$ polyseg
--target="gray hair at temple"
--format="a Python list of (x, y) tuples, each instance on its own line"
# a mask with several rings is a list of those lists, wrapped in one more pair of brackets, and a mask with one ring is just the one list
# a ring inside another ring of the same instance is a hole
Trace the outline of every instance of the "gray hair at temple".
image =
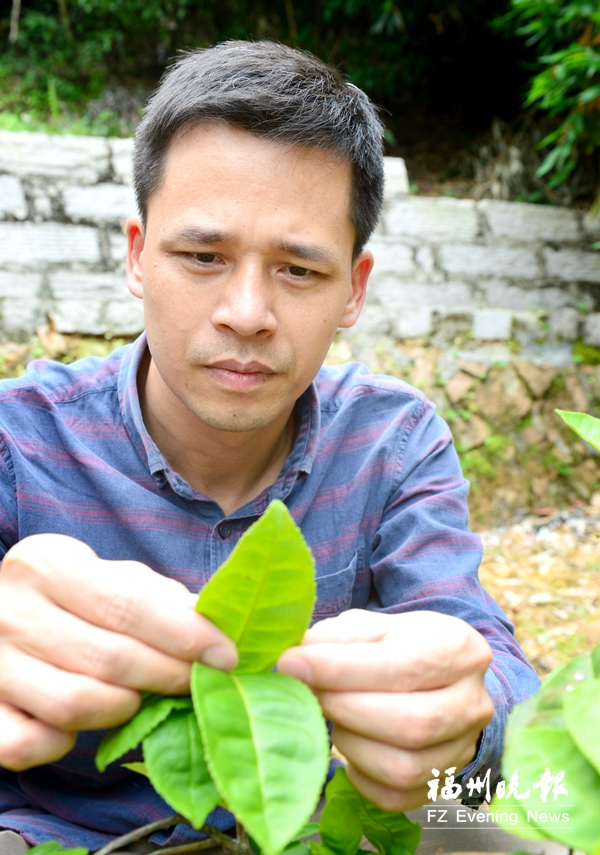
[(344, 79), (341, 74), (310, 54), (272, 41), (228, 41), (212, 47), (186, 53), (169, 68), (151, 98), (137, 130), (134, 151), (134, 186), (142, 224), (146, 223), (148, 201), (161, 184), (165, 156), (175, 134), (204, 121), (220, 121), (276, 142), (328, 150), (352, 167), (352, 185), (350, 219), (356, 232), (354, 256), (363, 249), (377, 223), (382, 206), (384, 183), (383, 158), (383, 127), (376, 109), (364, 92)]

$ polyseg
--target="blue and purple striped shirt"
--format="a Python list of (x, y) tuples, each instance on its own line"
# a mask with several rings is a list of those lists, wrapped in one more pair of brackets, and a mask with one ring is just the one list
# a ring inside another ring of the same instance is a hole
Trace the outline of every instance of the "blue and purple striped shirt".
[[(89, 544), (103, 559), (134, 559), (198, 591), (228, 556), (241, 535), (275, 497), (284, 501), (302, 530), (316, 561), (318, 596), (315, 621), (353, 607), (391, 613), (423, 609), (435, 610), (463, 618), (485, 636), (495, 654), (485, 682), (497, 708), (493, 722), (485, 729), (477, 758), (464, 771), (465, 778), (498, 767), (506, 715), (513, 704), (536, 691), (539, 682), (515, 641), (509, 621), (481, 587), (477, 575), (481, 554), (480, 538), (468, 531), (467, 489), (448, 428), (422, 394), (398, 379), (372, 375), (358, 363), (323, 368), (297, 404), (297, 430), (293, 449), (276, 482), (248, 504), (226, 517), (217, 503), (192, 489), (168, 464), (144, 427), (135, 378), (146, 344), (143, 334), (133, 345), (121, 348), (104, 360), (89, 357), (71, 365), (42, 361), (32, 364), (23, 378), (0, 382), (0, 555), (25, 536), (45, 532), (68, 534)], [(75, 748), (61, 761), (19, 773), (0, 769), (0, 828), (17, 830), (33, 843), (53, 839), (95, 850), (116, 835), (173, 813), (143, 777), (114, 764), (101, 776), (94, 767), (94, 754), (103, 732), (80, 733)], [(197, 834), (183, 825), (154, 834), (152, 841), (173, 846)], [(210, 820), (225, 828), (229, 819), (223, 811)]]

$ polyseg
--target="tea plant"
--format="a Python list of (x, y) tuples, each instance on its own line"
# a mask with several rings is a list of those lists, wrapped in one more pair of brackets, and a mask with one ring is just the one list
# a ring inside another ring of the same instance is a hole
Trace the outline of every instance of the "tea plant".
[[(142, 742), (143, 762), (124, 763), (129, 768), (147, 776), (155, 789), (178, 814), (113, 841), (96, 854), (105, 855), (158, 829), (184, 821), (206, 833), (212, 840), (237, 855), (278, 855), (285, 850), (297, 855), (357, 855), (364, 834), (381, 855), (412, 855), (419, 842), (421, 828), (401, 813), (385, 813), (362, 797), (351, 785), (343, 768), (339, 768), (328, 785), (320, 826), (307, 822), (317, 806), (329, 765), (329, 743), (326, 723), (315, 696), (302, 682), (273, 670), (283, 650), (300, 643), (309, 625), (315, 600), (314, 563), (309, 549), (283, 502), (273, 501), (263, 516), (247, 531), (224, 564), (201, 591), (195, 609), (213, 622), (237, 644), (240, 662), (231, 672), (223, 672), (196, 662), (192, 667), (191, 698), (145, 694), (139, 711), (127, 724), (108, 732), (98, 748), (96, 763), (100, 772)], [(236, 817), (238, 833), (236, 840), (211, 827), (205, 821), (219, 804)], [(36, 855), (51, 855), (63, 851), (59, 843), (50, 842), (30, 850)], [(321, 842), (300, 840), (320, 830)], [(72, 850), (70, 855), (87, 855), (86, 850)]]

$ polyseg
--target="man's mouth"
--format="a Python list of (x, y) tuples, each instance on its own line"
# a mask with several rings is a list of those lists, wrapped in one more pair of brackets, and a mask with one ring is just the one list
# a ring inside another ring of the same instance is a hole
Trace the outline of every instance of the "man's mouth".
[(278, 373), (269, 366), (258, 361), (242, 362), (235, 360), (220, 360), (206, 366), (211, 377), (221, 386), (233, 391), (252, 390), (267, 382), (272, 377)]
[(271, 367), (257, 361), (247, 362), (243, 363), (236, 360), (221, 360), (206, 366), (210, 369), (219, 369), (234, 372), (241, 374), (263, 374), (267, 375), (277, 373)]

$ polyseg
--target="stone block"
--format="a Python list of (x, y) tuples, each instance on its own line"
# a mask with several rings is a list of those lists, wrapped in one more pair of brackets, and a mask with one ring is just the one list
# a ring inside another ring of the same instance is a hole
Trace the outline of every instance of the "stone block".
[(576, 242), (581, 239), (578, 220), (575, 211), (565, 208), (487, 199), (477, 203), (479, 210), (483, 212), (494, 237), (507, 238), (516, 242), (525, 242), (546, 241), (556, 243)]
[(6, 271), (0, 271), (0, 297), (28, 300), (32, 300), (37, 298), (41, 284), (41, 275), (32, 273), (21, 273)]
[(128, 244), (127, 237), (122, 231), (117, 232), (111, 231), (108, 235), (108, 242), (110, 257), (111, 261), (123, 265), (124, 268)]
[(468, 419), (464, 419), (459, 416), (454, 419), (451, 424), (452, 433), (456, 443), (460, 449), (470, 450), (481, 446), (491, 434), (490, 429), (483, 419), (474, 414)]
[(547, 366), (537, 366), (522, 360), (515, 360), (513, 363), (514, 367), (521, 378), (526, 384), (535, 398), (541, 398), (548, 390), (559, 373), (558, 369)]
[(464, 283), (456, 282), (431, 283), (425, 282), (421, 283), (413, 281), (405, 282), (399, 281), (389, 276), (382, 281), (374, 284), (372, 291), (372, 297), (382, 304), (402, 308), (406, 306), (426, 306), (438, 309), (444, 309), (471, 308), (473, 301), (470, 287)]
[(143, 302), (131, 296), (130, 299), (119, 302), (111, 302), (105, 308), (104, 319), (105, 333), (113, 336), (120, 335), (133, 335), (141, 332), (144, 328), (144, 319)]
[(508, 426), (520, 422), (531, 409), (532, 402), (522, 381), (511, 367), (507, 367), (500, 369), (492, 369), (487, 379), (480, 383), (476, 390), (475, 397), (478, 413), (497, 427)]
[(387, 234), (400, 237), (407, 236), (418, 238), (428, 242), (436, 242), (449, 240), (466, 242), (476, 239), (478, 231), (478, 222), (474, 201), (465, 199), (460, 200), (443, 197), (414, 197), (392, 201), (384, 213), (384, 221)]
[(104, 304), (101, 300), (88, 299), (84, 301), (76, 299), (60, 300), (52, 309), (49, 314), (56, 330), (62, 333), (75, 333), (95, 335), (104, 334), (105, 330), (102, 315)]
[(383, 239), (369, 241), (368, 249), (374, 254), (374, 265), (370, 280), (380, 280), (385, 275), (392, 274), (398, 276), (412, 275), (416, 272), (412, 248), (395, 240)]
[(584, 342), (589, 345), (596, 347), (600, 347), (600, 313), (592, 313), (582, 319), (582, 333)]
[(444, 386), (445, 391), (451, 404), (455, 406), (461, 402), (476, 382), (473, 376), (459, 370), (452, 377)]
[(27, 215), (27, 207), (25, 195), (20, 181), (17, 177), (9, 175), (0, 175), (0, 215), (7, 214), (15, 217), (19, 219), (24, 219)]
[(40, 187), (34, 187), (31, 192), (34, 212), (34, 218), (36, 222), (51, 218), (52, 210), (52, 201), (48, 194)]
[(543, 254), (549, 276), (571, 282), (587, 282), (600, 284), (600, 252), (587, 252), (583, 250), (558, 250), (546, 249)]
[(495, 277), (505, 277), (509, 279), (533, 279), (539, 277), (541, 272), (534, 252), (523, 248), (458, 244), (444, 245), (440, 251), (441, 267), (451, 275), (462, 275), (474, 277), (486, 276)]
[(82, 183), (95, 183), (109, 173), (109, 150), (106, 140), (94, 137), (51, 135), (37, 133), (0, 131), (0, 171), (11, 173), (20, 176), (40, 175), (55, 178), (63, 178)]
[(133, 189), (126, 185), (120, 185), (105, 183), (92, 186), (73, 186), (66, 188), (63, 194), (65, 210), (68, 217), (74, 220), (89, 220), (101, 223), (123, 223), (128, 216), (136, 213), (136, 206)]
[(398, 315), (398, 320), (396, 326), (396, 336), (400, 339), (414, 338), (428, 336), (432, 330), (432, 311), (431, 307), (425, 306), (414, 306), (412, 307), (400, 308)]
[(596, 241), (600, 240), (600, 213), (598, 213), (593, 217), (588, 213), (583, 217), (582, 224), (586, 237), (592, 241)]
[(82, 271), (61, 271), (50, 276), (50, 288), (53, 298), (58, 301), (68, 300), (96, 300), (107, 302), (115, 300), (120, 301), (130, 296), (127, 287), (124, 275), (109, 273), (97, 273)]
[(474, 311), (474, 317), (473, 332), (476, 339), (487, 341), (495, 340), (500, 341), (510, 339), (512, 331), (512, 315), (510, 311), (502, 309), (483, 309)]
[(547, 318), (551, 334), (557, 338), (566, 341), (574, 341), (579, 337), (580, 314), (576, 309), (567, 307), (559, 310), (548, 311)]
[(385, 200), (394, 198), (398, 196), (404, 196), (410, 193), (409, 181), (405, 163), (403, 159), (398, 157), (384, 157), (385, 186)]
[(421, 246), (416, 249), (415, 256), (415, 260), (418, 267), (420, 269), (427, 274), (432, 274), (435, 270), (435, 258), (432, 249), (427, 246)]
[(0, 265), (25, 268), (36, 268), (45, 267), (49, 264), (79, 262), (96, 263), (101, 259), (97, 232), (95, 228), (50, 222), (40, 223), (24, 223), (0, 222)]
[(35, 299), (23, 299), (5, 298), (2, 305), (3, 332), (6, 337), (18, 341), (28, 339), (34, 334), (36, 326), (45, 320), (45, 313), (41, 302)]
[(489, 283), (482, 283), (481, 289), (485, 297), (485, 307), (494, 308), (503, 308), (524, 311), (557, 309), (568, 306), (574, 306), (574, 299), (565, 288), (548, 286), (544, 287), (537, 287), (533, 286), (525, 287), (510, 284), (510, 282), (499, 280), (495, 280)]
[(132, 164), (134, 139), (111, 138), (107, 140), (110, 152), (111, 161), (114, 177), (120, 183), (131, 185), (133, 182)]

